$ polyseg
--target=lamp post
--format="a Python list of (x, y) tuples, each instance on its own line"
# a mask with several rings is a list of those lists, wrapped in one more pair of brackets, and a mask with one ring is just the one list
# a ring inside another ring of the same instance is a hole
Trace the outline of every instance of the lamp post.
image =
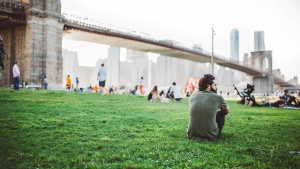
[(214, 35), (216, 35), (214, 32), (214, 28), (210, 28), (212, 29), (212, 54), (211, 61), (212, 71), (212, 75), (214, 75), (214, 51), (213, 53), (214, 49), (213, 51), (214, 47)]

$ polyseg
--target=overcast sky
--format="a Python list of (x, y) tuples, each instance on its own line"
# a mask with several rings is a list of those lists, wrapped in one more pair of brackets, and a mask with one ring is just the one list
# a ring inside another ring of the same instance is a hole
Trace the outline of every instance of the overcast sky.
[[(211, 52), (212, 48), (212, 33), (211, 28), (213, 27), (216, 34), (214, 37), (214, 52), (225, 57), (230, 57), (230, 31), (235, 28), (239, 30), (239, 35), (240, 47), (239, 52), (240, 60), (243, 60), (244, 53), (249, 53), (254, 51), (254, 31), (264, 31), (265, 37), (265, 49), (273, 51), (273, 69), (280, 68), (287, 80), (297, 75), (300, 79), (300, 0), (196, 0), (103, 0), (61, 0), (62, 8), (62, 12), (100, 21), (109, 24), (149, 34), (155, 36), (159, 36), (174, 40), (181, 43), (190, 45), (194, 43), (201, 44), (204, 50)], [(77, 43), (63, 40), (63, 47), (78, 51), (80, 64), (85, 65), (94, 66), (95, 62), (92, 58), (100, 58), (107, 57), (107, 47), (97, 45), (82, 43)], [(83, 63), (82, 58), (86, 59), (87, 51), (89, 51), (90, 62)]]

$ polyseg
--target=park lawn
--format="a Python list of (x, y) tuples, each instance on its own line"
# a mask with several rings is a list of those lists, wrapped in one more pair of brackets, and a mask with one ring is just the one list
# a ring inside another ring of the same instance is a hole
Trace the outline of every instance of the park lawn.
[(145, 96), (107, 94), (105, 97), (94, 93), (81, 93), (58, 91), (46, 91), (27, 89), (17, 91), (1, 87), (0, 92), (0, 168), (125, 168), (294, 168), (300, 168), (300, 110), (261, 108), (239, 105), (233, 100), (228, 100), (231, 112), (226, 118), (225, 126), (220, 140), (215, 142), (207, 141), (190, 140), (186, 138), (186, 131), (188, 126), (189, 116), (188, 98), (184, 98), (183, 102), (165, 103), (148, 103)]

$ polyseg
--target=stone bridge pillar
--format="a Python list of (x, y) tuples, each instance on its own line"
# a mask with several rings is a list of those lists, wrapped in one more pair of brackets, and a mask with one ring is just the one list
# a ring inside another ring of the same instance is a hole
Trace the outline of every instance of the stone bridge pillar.
[(24, 80), (29, 79), (29, 84), (34, 84), (39, 85), (43, 80), (43, 76), (47, 75), (50, 88), (62, 88), (63, 72), (62, 47), (62, 37), (63, 25), (59, 22), (61, 18), (61, 5), (60, 0), (32, 0), (26, 10), (26, 17), (27, 23), (26, 27), (25, 52), (25, 57), (24, 61), (26, 65), (22, 71), (24, 74)]
[(60, 0), (21, 0), (25, 5), (25, 14), (26, 19), (18, 18), (20, 20), (12, 19), (15, 24), (0, 24), (0, 34), (3, 38), (6, 50), (10, 58), (4, 60), (6, 69), (1, 71), (3, 76), (2, 85), (10, 85), (13, 83), (12, 68), (16, 59), (20, 62), (19, 66), (21, 74), (21, 81), (27, 81), (29, 85), (41, 85), (44, 75), (48, 75), (48, 80), (50, 88), (62, 88), (63, 77), (62, 56), (62, 37), (63, 25), (60, 21), (61, 17), (61, 5)]
[(272, 69), (272, 51), (259, 51), (255, 52), (251, 52), (251, 64), (253, 67), (265, 72), (267, 73), (265, 74), (253, 76), (253, 82), (255, 86), (255, 92), (258, 93), (273, 93), (273, 87), (274, 81)]
[(29, 5), (26, 11), (26, 22), (27, 20), (25, 31), (25, 58), (23, 61), (23, 70), (20, 71), (23, 72), (23, 78), (21, 73), (21, 77), (23, 80), (27, 80), (29, 84), (36, 85), (40, 85), (43, 80), (43, 76), (47, 75), (50, 88), (62, 88), (63, 76), (62, 43), (62, 37), (63, 25), (60, 21), (61, 17), (61, 4), (60, 0), (31, 0)]

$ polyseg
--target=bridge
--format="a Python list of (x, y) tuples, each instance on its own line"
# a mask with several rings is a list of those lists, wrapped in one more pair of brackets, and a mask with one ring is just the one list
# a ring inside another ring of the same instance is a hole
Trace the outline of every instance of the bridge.
[[(55, 0), (51, 2), (41, 2), (37, 0), (30, 1), (4, 0), (0, 0), (0, 27), (1, 35), (7, 44), (6, 48), (9, 53), (10, 59), (5, 61), (9, 68), (4, 71), (3, 77), (9, 77), (4, 79), (4, 84), (10, 84), (12, 80), (10, 69), (13, 65), (14, 60), (21, 61), (20, 67), (23, 71), (25, 79), (30, 79), (29, 83), (35, 85), (41, 83), (41, 78), (44, 74), (48, 75), (50, 85), (60, 87), (63, 81), (62, 72), (62, 52), (61, 42), (62, 38), (98, 43), (138, 50), (140, 51), (156, 53), (163, 55), (205, 63), (211, 61), (211, 53), (201, 49), (194, 49), (181, 44), (175, 41), (171, 40), (155, 38), (148, 35), (129, 30), (109, 26), (96, 21), (89, 20), (88, 18), (80, 18), (65, 14), (61, 15), (60, 4), (60, 0)], [(272, 69), (272, 51), (255, 52), (256, 58), (268, 57), (269, 63), (269, 68), (267, 71), (254, 64), (254, 56), (249, 65), (244, 65), (219, 55), (214, 55), (214, 60), (218, 65), (241, 71), (253, 76), (254, 86), (260, 86), (262, 92), (267, 92), (271, 93), (273, 90), (273, 83), (283, 86), (293, 86), (279, 77), (273, 76)]]

